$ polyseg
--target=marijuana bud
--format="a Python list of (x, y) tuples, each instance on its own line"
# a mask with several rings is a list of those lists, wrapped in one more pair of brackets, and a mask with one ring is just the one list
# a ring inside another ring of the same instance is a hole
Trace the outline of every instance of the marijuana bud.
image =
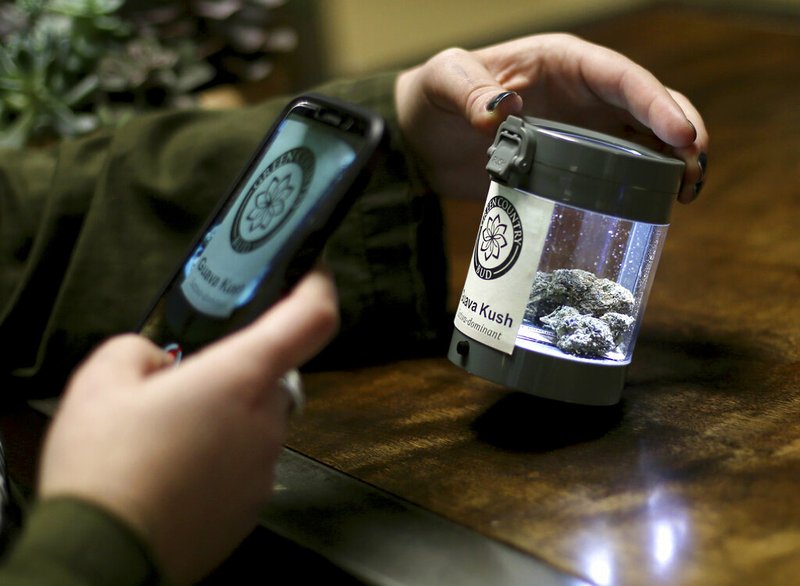
[(590, 272), (578, 269), (558, 269), (549, 273), (541, 272), (536, 275), (525, 314), (525, 320), (532, 323), (539, 323), (554, 332), (554, 344), (565, 353), (588, 357), (600, 357), (618, 347), (632, 327), (635, 302), (633, 295), (628, 289), (608, 279), (598, 277)]

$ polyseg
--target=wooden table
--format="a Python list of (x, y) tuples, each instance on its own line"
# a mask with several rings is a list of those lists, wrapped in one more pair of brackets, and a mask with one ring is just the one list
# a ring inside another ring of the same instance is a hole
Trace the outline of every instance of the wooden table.
[[(293, 425), (289, 448), (345, 475), (550, 567), (568, 584), (573, 579), (599, 584), (786, 584), (800, 581), (800, 229), (800, 19), (699, 10), (661, 5), (576, 29), (579, 35), (623, 52), (690, 97), (703, 114), (712, 137), (708, 181), (698, 202), (676, 207), (621, 404), (611, 408), (587, 408), (554, 403), (508, 391), (466, 373), (439, 357), (349, 371), (321, 373), (306, 377), (308, 404), (305, 416)], [(477, 209), (454, 210), (475, 218), (451, 232), (456, 294), (460, 288), (477, 225)], [(430, 554), (454, 570), (465, 561), (445, 546)], [(378, 536), (364, 534), (364, 540), (394, 538), (391, 524)], [(364, 564), (374, 570), (377, 566), (365, 546)], [(322, 552), (335, 558), (335, 547)]]
[[(724, 585), (797, 583), (800, 570), (800, 144), (800, 19), (659, 5), (575, 29), (578, 35), (624, 52), (691, 98), (705, 116), (712, 138), (708, 182), (697, 203), (676, 207), (621, 404), (606, 409), (557, 404), (510, 391), (468, 374), (439, 357), (306, 376), (308, 403), (304, 417), (295, 421), (278, 476), (280, 483), (261, 530), (210, 583), (227, 583), (242, 568), (268, 579), (277, 560), (292, 560), (295, 577), (312, 567), (326, 570), (330, 582), (464, 584), (617, 584)], [(479, 205), (447, 209), (465, 219), (450, 229), (454, 299), (461, 287), (477, 225)], [(11, 413), (20, 430), (41, 424), (37, 415)], [(23, 435), (9, 447), (35, 452), (36, 443)], [(32, 477), (32, 468), (15, 460), (18, 475)]]

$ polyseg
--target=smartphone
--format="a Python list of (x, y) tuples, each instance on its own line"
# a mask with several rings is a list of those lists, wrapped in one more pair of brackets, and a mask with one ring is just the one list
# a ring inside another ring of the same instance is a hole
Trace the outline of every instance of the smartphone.
[(380, 155), (386, 132), (383, 118), (359, 107), (316, 94), (307, 94), (294, 99), (284, 110), (209, 219), (140, 324), (138, 331), (178, 358), (250, 323), (288, 291), (313, 265), (320, 255), (326, 241), (340, 223), (365, 184)]

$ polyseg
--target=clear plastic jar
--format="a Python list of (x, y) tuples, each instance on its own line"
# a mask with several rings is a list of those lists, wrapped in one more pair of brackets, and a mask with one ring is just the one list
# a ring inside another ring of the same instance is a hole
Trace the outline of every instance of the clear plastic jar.
[(668, 227), (671, 208), (680, 186), (683, 162), (611, 136), (539, 119), (511, 117), (499, 128), (487, 168), (493, 179), (478, 234), (472, 262), (456, 317), (449, 359), (470, 372), (503, 385), (543, 397), (585, 404), (608, 405), (619, 401)]

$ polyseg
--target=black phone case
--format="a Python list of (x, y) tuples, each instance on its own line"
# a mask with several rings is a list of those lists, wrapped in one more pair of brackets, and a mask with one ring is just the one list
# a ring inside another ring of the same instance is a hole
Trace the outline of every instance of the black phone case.
[[(139, 325), (138, 330), (163, 346), (174, 343), (181, 344), (181, 352), (190, 351), (249, 324), (289, 290), (314, 264), (320, 255), (325, 243), (340, 224), (358, 196), (362, 192), (372, 172), (382, 157), (384, 144), (387, 139), (384, 121), (380, 116), (358, 106), (317, 94), (304, 94), (293, 99), (274, 122), (249, 160), (206, 221), (184, 256), (156, 297)], [(274, 268), (261, 282), (253, 298), (229, 317), (217, 320), (197, 312), (198, 317), (209, 330), (202, 344), (185, 343), (180, 340), (161, 340), (149, 330), (148, 323), (179, 278), (184, 266), (198, 246), (206, 233), (233, 198), (238, 196), (239, 188), (249, 176), (283, 120), (294, 108), (303, 103), (310, 103), (319, 108), (320, 116), (334, 117), (339, 116), (355, 118), (366, 126), (362, 135), (365, 143), (355, 159), (344, 172), (335, 189), (314, 206), (313, 213), (305, 217), (302, 228), (284, 244), (274, 258)]]

